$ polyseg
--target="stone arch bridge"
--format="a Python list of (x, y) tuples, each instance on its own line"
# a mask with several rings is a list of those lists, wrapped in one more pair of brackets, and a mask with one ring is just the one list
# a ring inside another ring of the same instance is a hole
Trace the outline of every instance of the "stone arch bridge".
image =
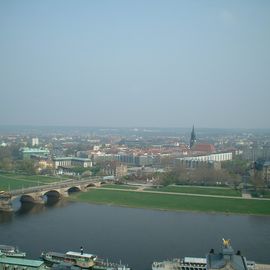
[(1, 194), (0, 195), (0, 211), (9, 211), (7, 212), (13, 211), (12, 205), (12, 201), (17, 198), (19, 198), (21, 202), (29, 202), (39, 204), (45, 204), (44, 196), (51, 197), (55, 197), (60, 199), (62, 197), (68, 197), (71, 191), (85, 191), (92, 187), (99, 187), (105, 182), (98, 178), (92, 179), (94, 178), (86, 180), (69, 180), (51, 184), (32, 187), (15, 190)]

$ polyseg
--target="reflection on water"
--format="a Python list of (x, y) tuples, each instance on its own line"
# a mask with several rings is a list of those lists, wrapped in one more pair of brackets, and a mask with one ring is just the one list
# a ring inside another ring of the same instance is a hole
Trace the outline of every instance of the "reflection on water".
[(44, 204), (36, 204), (29, 202), (21, 202), (18, 198), (12, 201), (12, 207), (14, 211), (12, 212), (4, 212), (0, 211), (0, 224), (3, 223), (11, 222), (13, 220), (14, 216), (21, 216), (29, 214), (38, 214), (44, 212), (48, 208), (52, 208), (63, 207), (67, 205), (67, 202), (64, 200), (59, 200), (59, 198), (55, 197), (46, 197), (44, 201)]
[(19, 215), (23, 215), (29, 213), (37, 213), (41, 211), (44, 207), (44, 205), (39, 204), (35, 204), (27, 202), (23, 203), (22, 202), (21, 206), (17, 212), (16, 210), (16, 214)]
[(26, 202), (21, 204), (20, 208), (15, 212), (18, 215), (23, 215), (31, 213), (32, 214), (36, 214), (42, 212), (47, 208), (58, 207), (63, 207), (67, 205), (67, 202), (64, 200), (59, 200), (59, 198), (53, 197), (48, 197), (45, 202), (44, 204), (37, 204)]
[(13, 213), (11, 212), (1, 212), (0, 210), (0, 224), (3, 223), (11, 222), (13, 218)]

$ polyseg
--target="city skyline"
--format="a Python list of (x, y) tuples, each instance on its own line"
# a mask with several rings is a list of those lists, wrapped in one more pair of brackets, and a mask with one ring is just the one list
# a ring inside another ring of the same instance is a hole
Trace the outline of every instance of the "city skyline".
[(221, 1), (217, 2), (209, 1), (200, 2), (192, 1), (128, 1), (45, 1), (30, 1), (16, 1), (8, 2), (0, 1), (0, 58), (0, 93), (1, 97), (0, 116), (0, 125), (139, 127), (182, 127), (215, 128), (270, 128), (269, 116), (270, 84), (269, 76), (270, 64), (270, 44), (269, 17), (270, 5), (269, 1)]

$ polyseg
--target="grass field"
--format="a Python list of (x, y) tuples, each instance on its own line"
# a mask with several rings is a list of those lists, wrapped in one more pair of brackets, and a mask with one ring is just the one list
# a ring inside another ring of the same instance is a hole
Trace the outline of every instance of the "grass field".
[(164, 192), (186, 193), (195, 194), (215, 195), (222, 196), (230, 196), (241, 197), (241, 193), (240, 191), (229, 188), (223, 188), (207, 187), (203, 187), (183, 186), (167, 186), (165, 187), (158, 188), (154, 188), (144, 189), (146, 190), (150, 190)]
[(125, 185), (121, 185), (117, 184), (118, 185), (114, 184), (106, 184), (101, 186), (105, 188), (118, 189), (130, 190), (134, 190), (138, 189), (138, 187)]
[(47, 184), (49, 183), (61, 181), (61, 178), (57, 177), (46, 176), (36, 175), (28, 175), (12, 173), (4, 173), (0, 172), (0, 190), (8, 191), (6, 190), (12, 190), (34, 186)]
[(262, 195), (264, 199), (265, 198), (270, 198), (270, 190), (268, 189), (269, 190), (265, 190)]
[(270, 191), (266, 191), (264, 195), (263, 194), (264, 198), (270, 198)]
[(211, 212), (236, 213), (244, 214), (265, 215), (270, 215), (270, 201), (226, 198), (200, 197), (196, 196), (176, 195), (138, 192), (126, 191), (120, 191), (96, 189), (91, 189), (90, 191), (83, 193), (79, 193), (70, 198), (76, 200), (83, 202), (124, 206), (142, 208), (160, 209), (169, 210), (183, 210), (188, 211)]

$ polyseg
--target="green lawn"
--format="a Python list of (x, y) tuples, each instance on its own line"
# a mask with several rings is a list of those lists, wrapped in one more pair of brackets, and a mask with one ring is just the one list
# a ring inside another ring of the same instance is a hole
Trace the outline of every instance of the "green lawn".
[(262, 192), (263, 199), (264, 198), (270, 198), (270, 190), (268, 189), (269, 190), (264, 190), (264, 192)]
[(241, 193), (240, 191), (229, 188), (223, 188), (207, 187), (179, 186), (165, 186), (167, 187), (154, 188), (144, 189), (147, 190), (157, 191), (164, 192), (186, 193), (197, 194), (214, 195), (225, 196), (230, 196), (241, 197)]
[(106, 184), (101, 186), (103, 187), (101, 188), (105, 187), (103, 188), (118, 189), (130, 190), (134, 190), (138, 189), (138, 187), (126, 185), (114, 184)]
[(46, 176), (36, 175), (28, 175), (12, 173), (4, 173), (0, 172), (0, 190), (11, 190), (29, 187), (33, 186), (42, 185), (49, 183), (61, 181), (61, 178), (57, 177)]
[(263, 197), (266, 198), (270, 198), (270, 191), (268, 188), (268, 190), (264, 192)]
[(150, 193), (127, 191), (120, 191), (96, 189), (93, 189), (87, 192), (75, 194), (72, 198), (79, 201), (93, 203), (108, 204), (142, 208), (162, 209), (171, 210), (181, 210), (190, 211), (211, 212), (236, 213), (247, 214), (270, 215), (270, 201), (241, 199), (225, 198), (201, 197), (196, 196), (165, 194)]

